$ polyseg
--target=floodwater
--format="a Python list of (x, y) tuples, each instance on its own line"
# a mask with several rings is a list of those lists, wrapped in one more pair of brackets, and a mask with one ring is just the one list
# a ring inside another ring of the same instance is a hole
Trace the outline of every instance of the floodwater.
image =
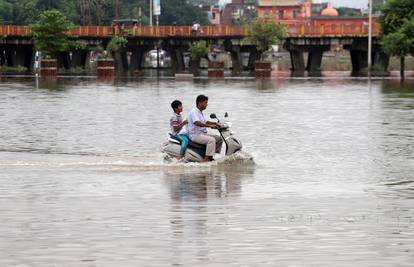
[[(340, 78), (292, 78), (286, 77), (263, 82), (247, 79), (176, 81), (172, 79), (134, 79), (105, 82), (82, 78), (62, 78), (55, 81), (39, 81), (32, 78), (1, 79), (0, 91), (0, 266), (354, 266), (412, 266), (414, 259), (414, 90), (413, 79), (401, 85), (398, 81)], [(187, 111), (192, 107), (197, 94), (206, 94), (210, 99), (206, 113), (214, 112), (219, 116), (229, 113), (233, 129), (243, 143), (245, 153), (253, 156), (255, 163), (244, 161), (243, 155), (236, 159), (219, 158), (212, 164), (163, 163), (160, 147), (168, 130), (169, 102), (181, 98)]]

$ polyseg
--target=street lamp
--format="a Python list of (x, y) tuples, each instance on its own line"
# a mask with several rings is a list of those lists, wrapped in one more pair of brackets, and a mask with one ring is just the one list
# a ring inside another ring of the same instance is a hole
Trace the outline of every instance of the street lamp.
[(369, 79), (371, 77), (372, 65), (372, 0), (369, 0), (369, 16), (368, 35), (368, 75)]

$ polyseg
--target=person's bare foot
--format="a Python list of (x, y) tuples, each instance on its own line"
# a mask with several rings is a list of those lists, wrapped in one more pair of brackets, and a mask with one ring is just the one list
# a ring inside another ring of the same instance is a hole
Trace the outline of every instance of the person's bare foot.
[(203, 163), (204, 162), (209, 162), (213, 160), (213, 157), (211, 156), (205, 156)]

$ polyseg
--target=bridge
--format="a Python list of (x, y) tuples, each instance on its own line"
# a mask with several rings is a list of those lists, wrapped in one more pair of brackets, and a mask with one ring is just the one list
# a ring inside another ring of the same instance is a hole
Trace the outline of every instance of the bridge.
[[(128, 39), (128, 44), (119, 54), (117, 68), (126, 71), (134, 71), (142, 69), (145, 54), (156, 46), (170, 53), (172, 61), (172, 66), (175, 71), (183, 71), (185, 67), (183, 54), (195, 40), (205, 40), (210, 44), (220, 44), (231, 54), (233, 72), (240, 72), (243, 68), (241, 58), (241, 52), (249, 52), (249, 64), (245, 68), (252, 69), (257, 56), (256, 48), (244, 38), (248, 35), (248, 26), (201, 26), (199, 31), (193, 32), (191, 26), (138, 26), (126, 28), (107, 26), (78, 26), (67, 33), (86, 45), (86, 49), (62, 53), (58, 57), (59, 65), (66, 68), (80, 66), (84, 66), (93, 50), (98, 46), (105, 47), (113, 35), (121, 35)], [(291, 54), (292, 71), (316, 71), (320, 70), (323, 53), (334, 47), (342, 47), (349, 50), (352, 59), (353, 71), (357, 72), (366, 67), (367, 50), (368, 22), (367, 18), (321, 19), (278, 21), (287, 27), (288, 37), (284, 42), (284, 48)], [(0, 64), (11, 66), (22, 65), (29, 69), (33, 66), (34, 48), (30, 30), (27, 26), (9, 25), (0, 25)], [(373, 25), (374, 47), (374, 64), (382, 64), (386, 69), (387, 61), (376, 42), (380, 32), (380, 26), (375, 20)], [(305, 65), (304, 56), (305, 52), (308, 56), (308, 61)], [(126, 60), (128, 54), (131, 60)]]

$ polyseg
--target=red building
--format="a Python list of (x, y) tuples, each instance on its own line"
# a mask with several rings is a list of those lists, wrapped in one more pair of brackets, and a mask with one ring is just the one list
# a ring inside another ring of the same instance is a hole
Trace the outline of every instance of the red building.
[(311, 17), (312, 13), (312, 0), (303, 1), (293, 0), (258, 0), (258, 17), (261, 18), (269, 17), (274, 18), (278, 20), (292, 20)]
[(257, 0), (232, 0), (232, 2), (226, 5), (222, 11), (221, 22), (222, 25), (227, 25), (238, 24), (255, 19), (256, 15), (257, 5)]

